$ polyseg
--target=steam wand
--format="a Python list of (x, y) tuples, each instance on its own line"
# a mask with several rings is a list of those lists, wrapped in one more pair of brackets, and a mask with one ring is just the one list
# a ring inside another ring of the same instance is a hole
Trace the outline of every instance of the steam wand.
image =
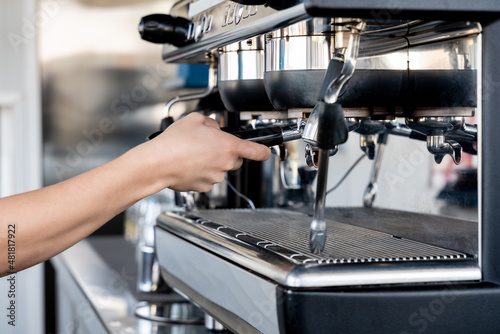
[(313, 220), (310, 227), (309, 234), (310, 251), (317, 254), (323, 251), (326, 241), (326, 227), (324, 219), (325, 201), (328, 175), (329, 151), (337, 145), (346, 141), (348, 133), (342, 108), (340, 104), (329, 104), (321, 102), (317, 105), (318, 111), (318, 126), (317, 145), (319, 149), (318, 156), (318, 168), (317, 185)]
[(309, 244), (311, 253), (320, 254), (324, 249), (326, 241), (326, 225), (324, 219), (326, 189), (327, 183), (329, 151), (346, 141), (348, 136), (348, 131), (341, 105), (336, 102), (344, 86), (354, 73), (359, 50), (360, 34), (366, 27), (366, 22), (354, 20), (346, 25), (351, 31), (347, 48), (342, 62), (335, 58), (331, 60), (325, 75), (323, 86), (320, 92), (320, 101), (315, 107), (309, 118), (304, 131), (303, 138), (306, 142), (319, 148), (318, 157), (318, 174), (316, 195), (313, 220), (309, 230)]

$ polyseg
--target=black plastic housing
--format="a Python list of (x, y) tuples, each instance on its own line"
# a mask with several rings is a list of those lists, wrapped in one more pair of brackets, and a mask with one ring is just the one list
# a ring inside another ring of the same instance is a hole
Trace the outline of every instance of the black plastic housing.
[[(337, 100), (344, 108), (357, 107), (406, 108), (410, 110), (416, 108), (428, 108), (477, 107), (477, 70), (376, 70), (360, 69), (355, 71), (353, 75), (346, 85), (345, 91)], [(312, 108), (318, 101), (325, 72), (324, 70), (292, 70), (266, 72), (264, 76), (265, 87), (272, 103), (277, 109), (300, 108)]]

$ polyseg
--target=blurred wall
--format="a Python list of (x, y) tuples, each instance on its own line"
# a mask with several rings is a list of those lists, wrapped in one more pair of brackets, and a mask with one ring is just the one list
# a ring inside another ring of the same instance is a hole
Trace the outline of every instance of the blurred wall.
[[(52, 14), (46, 25), (40, 31), (40, 53), (42, 65), (43, 111), (44, 184), (48, 185), (64, 180), (100, 165), (120, 155), (132, 147), (144, 141), (147, 136), (158, 127), (163, 105), (170, 97), (165, 85), (170, 85), (176, 74), (177, 66), (164, 64), (161, 59), (161, 46), (142, 41), (137, 31), (137, 26), (141, 17), (153, 13), (167, 13), (170, 6), (168, 1), (88, 1), (66, 0)], [(51, 4), (54, 0), (41, 0), (40, 7)]]
[[(6, 196), (39, 188), (42, 184), (41, 161), (41, 119), (40, 96), (40, 80), (37, 56), (37, 20), (35, 0), (0, 0), (0, 164), (0, 196)], [(32, 333), (36, 334), (44, 332), (43, 309), (44, 285), (43, 266), (39, 265), (29, 269), (0, 279), (0, 333)], [(0, 228), (0, 245), (4, 247), (8, 231)], [(13, 223), (18, 231), (31, 222), (18, 221)], [(16, 310), (8, 310), (13, 305)]]

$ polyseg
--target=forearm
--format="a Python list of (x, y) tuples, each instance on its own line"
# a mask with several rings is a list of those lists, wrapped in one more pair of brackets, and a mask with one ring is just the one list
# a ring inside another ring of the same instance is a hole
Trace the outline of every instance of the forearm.
[[(109, 163), (71, 179), (49, 187), (26, 193), (5, 198), (0, 200), (0, 219), (2, 230), (1, 240), (7, 237), (7, 226), (14, 223), (16, 227), (16, 253), (15, 272), (48, 259), (69, 247), (91, 233), (132, 204), (142, 198), (160, 190), (162, 186), (158, 180), (154, 180), (150, 171), (146, 170), (148, 165), (143, 148), (139, 147)], [(0, 275), (5, 275), (8, 269), (7, 254), (7, 247), (2, 246), (0, 253)]]
[(111, 162), (67, 181), (39, 190), (0, 199), (0, 276), (12, 271), (8, 262), (8, 249), (4, 241), (8, 234), (8, 225), (15, 224), (16, 228), (15, 245), (16, 252), (15, 271), (21, 270), (50, 258), (84, 238), (122, 211), (137, 201), (167, 187), (179, 191), (208, 191), (216, 182), (222, 182), (226, 171), (239, 168), (243, 158), (258, 160), (267, 160), (271, 152), (267, 147), (243, 140), (221, 131), (215, 121), (198, 114), (191, 114), (170, 126), (167, 130), (153, 140), (138, 146)]

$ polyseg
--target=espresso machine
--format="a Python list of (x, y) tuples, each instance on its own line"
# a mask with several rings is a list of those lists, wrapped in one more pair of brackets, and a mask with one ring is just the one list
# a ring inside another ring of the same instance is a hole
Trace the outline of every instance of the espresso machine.
[[(496, 127), (500, 120), (495, 107), (500, 104), (500, 70), (497, 58), (500, 50), (500, 5), (493, 0), (397, 3), (377, 0), (269, 0), (180, 0), (167, 14), (155, 14), (142, 18), (139, 28), (143, 40), (163, 44), (163, 58), (166, 63), (208, 64), (209, 86), (202, 92), (180, 96), (167, 104), (161, 131), (173, 120), (168, 115), (173, 104), (217, 94), (224, 105), (202, 110), (208, 114), (216, 114), (224, 129), (242, 138), (272, 146), (276, 155), (270, 163), (274, 181), (262, 178), (263, 165), (247, 166), (245, 171), (228, 178), (262, 185), (263, 191), (253, 195), (260, 205), (255, 206), (242, 188), (221, 192), (226, 196), (235, 193), (243, 197), (250, 208), (227, 201), (211, 205), (197, 205), (192, 194), (183, 194), (185, 209), (161, 213), (155, 227), (154, 251), (163, 281), (205, 311), (224, 328), (235, 333), (470, 333), (496, 333), (500, 328), (500, 248), (500, 209), (497, 198), (500, 192), (495, 149), (500, 137)], [(329, 169), (336, 168), (351, 150), (370, 160), (361, 191), (354, 190), (358, 202), (346, 206), (340, 193), (337, 205), (327, 205)], [(438, 194), (413, 195), (429, 181), (414, 176), (384, 172), (398, 169), (402, 156), (390, 150), (394, 142), (418, 146), (420, 150), (402, 150), (415, 170), (431, 169), (429, 179), (437, 172), (459, 176)], [(447, 198), (447, 211), (431, 210), (418, 205), (422, 196), (432, 203)], [(391, 208), (391, 198), (409, 204)], [(463, 208), (472, 208), (473, 216), (465, 216)], [(472, 192), (471, 202), (461, 195)], [(389, 192), (379, 192), (384, 182)], [(459, 169), (465, 162), (471, 169)], [(299, 158), (302, 168), (294, 165)]]

